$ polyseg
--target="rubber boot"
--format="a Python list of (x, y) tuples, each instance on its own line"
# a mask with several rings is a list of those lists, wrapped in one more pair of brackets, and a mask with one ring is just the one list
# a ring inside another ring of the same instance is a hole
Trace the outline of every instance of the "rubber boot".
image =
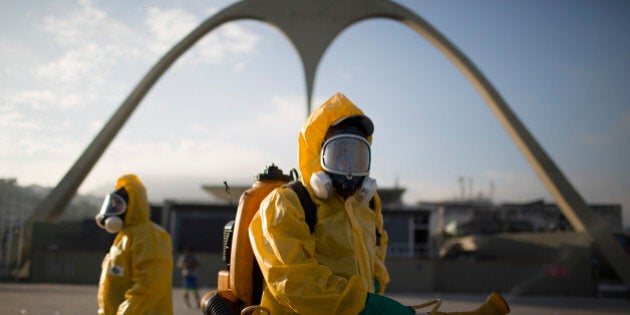
[(504, 315), (510, 312), (509, 306), (505, 300), (497, 293), (493, 291), (487, 298), (486, 302), (477, 309), (477, 310), (465, 312), (431, 312), (428, 314), (435, 315)]

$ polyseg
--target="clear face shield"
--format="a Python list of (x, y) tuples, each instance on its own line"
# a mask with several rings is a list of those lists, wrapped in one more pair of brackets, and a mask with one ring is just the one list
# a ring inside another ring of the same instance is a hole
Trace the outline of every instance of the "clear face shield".
[(343, 134), (334, 136), (325, 141), (321, 153), (321, 164), (323, 169), (329, 173), (343, 175), (349, 178), (360, 176), (366, 176), (369, 174), (371, 159), (370, 145), (364, 137), (352, 134)]
[(126, 194), (123, 187), (121, 189), (106, 196), (99, 212), (95, 218), (97, 225), (111, 233), (115, 233), (121, 230), (123, 225), (122, 216), (127, 211), (127, 203), (125, 199), (121, 194)]

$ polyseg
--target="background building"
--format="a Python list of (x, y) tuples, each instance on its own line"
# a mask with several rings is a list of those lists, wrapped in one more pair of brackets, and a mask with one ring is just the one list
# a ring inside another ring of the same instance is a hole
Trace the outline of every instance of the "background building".
[[(575, 233), (563, 218), (556, 205), (541, 200), (528, 203), (507, 203), (495, 206), (488, 202), (420, 202), (414, 205), (402, 204), (403, 187), (379, 189), (383, 204), (384, 223), (389, 235), (388, 264), (392, 280), (388, 290), (419, 292), (479, 292), (498, 291), (525, 294), (556, 294), (589, 295), (601, 293), (602, 282), (607, 285), (620, 283), (614, 272), (583, 233)], [(100, 264), (114, 237), (97, 227), (91, 217), (65, 220), (55, 223), (39, 223), (34, 226), (33, 245), (28, 281), (97, 284), (100, 271)], [(151, 206), (151, 219), (168, 230), (173, 238), (174, 257), (179, 254), (184, 245), (190, 245), (202, 259), (202, 267), (199, 271), (200, 285), (207, 288), (216, 286), (218, 271), (226, 268), (223, 258), (225, 224), (235, 218), (238, 197), (247, 187), (231, 187), (229, 198), (224, 186), (204, 186), (210, 192), (214, 191), (217, 202), (205, 203), (169, 200)], [(594, 205), (593, 207), (608, 223), (611, 230), (621, 232), (621, 207), (617, 205)], [(174, 286), (181, 285), (180, 273), (173, 270)], [(630, 249), (627, 236), (618, 232), (619, 239)], [(5, 279), (15, 276), (4, 274)]]

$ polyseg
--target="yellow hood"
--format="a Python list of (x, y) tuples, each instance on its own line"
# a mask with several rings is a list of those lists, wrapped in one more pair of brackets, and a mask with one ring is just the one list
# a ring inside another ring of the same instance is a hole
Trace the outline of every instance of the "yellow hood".
[(172, 244), (170, 236), (163, 228), (149, 220), (150, 211), (145, 187), (136, 175), (128, 174), (118, 178), (115, 188), (119, 189), (123, 186), (129, 195), (124, 227), (116, 236), (108, 253), (103, 260), (97, 298), (98, 304), (98, 314), (110, 315), (123, 314), (160, 314), (173, 315), (172, 294), (172, 279), (173, 263)]
[(125, 216), (125, 225), (133, 225), (142, 222), (149, 221), (150, 215), (150, 208), (148, 203), (148, 199), (145, 187), (137, 176), (133, 174), (128, 174), (120, 177), (117, 181), (115, 188), (115, 190), (124, 187), (128, 194), (128, 199), (127, 212)]
[[(365, 306), (367, 292), (382, 293), (389, 280), (384, 261), (387, 248), (387, 235), (382, 226), (380, 199), (376, 198), (373, 209), (365, 202), (361, 202), (354, 198), (311, 198), (317, 207), (315, 228), (312, 232), (306, 222), (305, 213), (295, 192), (285, 186), (272, 191), (261, 203), (249, 226), (249, 237), (253, 251), (266, 283), (260, 304), (269, 309), (272, 314), (358, 314)], [(362, 111), (342, 94), (337, 93), (310, 115), (299, 134), (298, 155), (301, 180), (313, 197), (313, 191), (309, 184), (311, 176), (322, 169), (319, 160), (323, 141), (330, 126), (344, 118), (352, 116), (365, 116)], [(376, 291), (375, 282), (379, 284), (380, 290)]]
[[(298, 139), (298, 155), (299, 167), (303, 184), (312, 192), (310, 184), (310, 179), (312, 174), (322, 170), (320, 162), (320, 153), (325, 136), (327, 131), (331, 125), (343, 118), (356, 115), (365, 115), (360, 109), (342, 93), (337, 93), (325, 102), (308, 117), (301, 130)], [(371, 143), (371, 136), (367, 139)]]

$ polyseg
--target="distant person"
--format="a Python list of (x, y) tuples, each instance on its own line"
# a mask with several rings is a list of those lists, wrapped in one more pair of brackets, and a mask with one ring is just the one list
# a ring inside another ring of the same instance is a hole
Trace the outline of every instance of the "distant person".
[(197, 269), (200, 264), (200, 260), (197, 255), (194, 254), (190, 246), (185, 246), (184, 251), (179, 257), (177, 263), (177, 267), (181, 269), (181, 273), (183, 278), (184, 292), (184, 300), (186, 305), (189, 309), (192, 308), (189, 299), (189, 294), (192, 293), (194, 295), (196, 303), (196, 307), (199, 307), (200, 303), (200, 298), (198, 290), (198, 282)]
[(149, 221), (150, 210), (146, 191), (144, 186), (136, 175), (124, 175), (118, 179), (113, 192), (107, 195), (100, 211), (95, 218), (98, 225), (110, 233), (117, 233), (112, 245), (102, 264), (102, 269), (98, 291), (98, 314), (137, 315), (148, 314), (173, 315), (172, 292), (172, 275), (173, 265), (171, 237), (163, 228)]

